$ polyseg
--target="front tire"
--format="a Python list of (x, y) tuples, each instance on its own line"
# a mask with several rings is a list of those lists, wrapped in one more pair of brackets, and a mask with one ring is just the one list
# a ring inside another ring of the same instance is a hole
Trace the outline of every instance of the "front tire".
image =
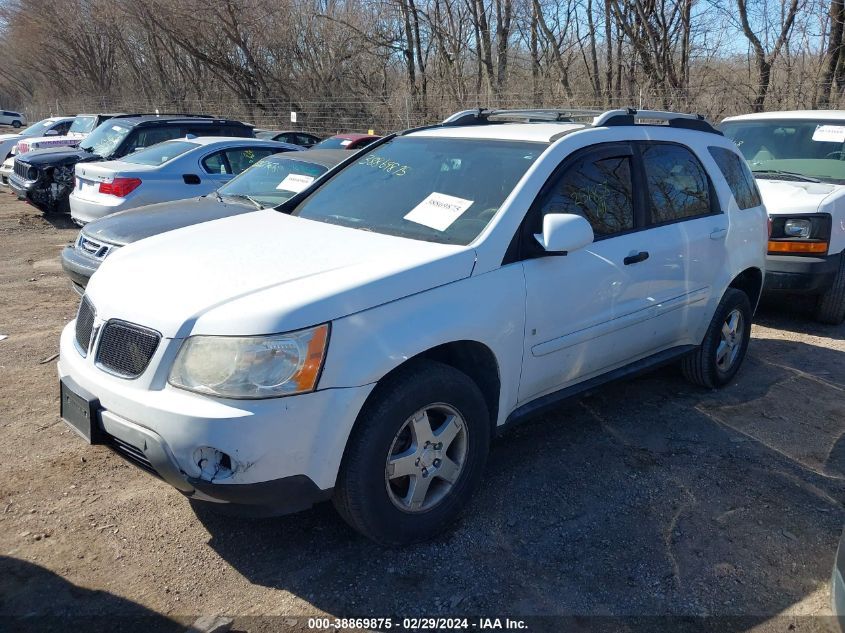
[(477, 385), (465, 374), (450, 366), (429, 359), (412, 363), (381, 383), (361, 412), (349, 440), (335, 490), (334, 505), (345, 520), (361, 534), (381, 544), (396, 546), (427, 540), (446, 529), (456, 518), (481, 480), (489, 448), (491, 429), (489, 413), (483, 396)]
[(752, 310), (748, 296), (742, 291), (729, 287), (718, 305), (701, 345), (681, 361), (681, 369), (686, 379), (694, 384), (711, 389), (725, 385), (734, 377), (742, 363), (746, 353), (751, 331)]
[(832, 286), (823, 294), (819, 297), (816, 309), (815, 316), (818, 321), (826, 324), (837, 325), (841, 323), (845, 320), (845, 252), (840, 254), (840, 263)]

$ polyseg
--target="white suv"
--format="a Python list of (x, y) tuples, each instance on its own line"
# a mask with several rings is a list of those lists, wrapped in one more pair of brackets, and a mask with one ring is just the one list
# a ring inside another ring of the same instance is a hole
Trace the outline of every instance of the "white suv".
[(845, 111), (791, 111), (762, 113), (726, 118), (719, 127), (736, 143), (757, 178), (764, 202), (773, 222), (764, 288), (767, 295), (788, 294), (804, 294), (816, 297), (816, 317), (820, 322), (837, 325), (845, 320)]
[(504, 427), (604, 382), (676, 360), (691, 381), (710, 388), (729, 383), (743, 361), (764, 272), (768, 222), (752, 176), (734, 145), (696, 116), (622, 110), (601, 114), (587, 126), (550, 111), (468, 111), (437, 125), (390, 136), (355, 154), (314, 184), (301, 177), (302, 191), (282, 206), (161, 234), (117, 250), (92, 277), (76, 318), (62, 332), (60, 364), (62, 417), (90, 442), (106, 444), (196, 500), (248, 505), (266, 512), (292, 512), (329, 497), (352, 526), (377, 542), (400, 544), (428, 538), (450, 523), (482, 478), (491, 437)]

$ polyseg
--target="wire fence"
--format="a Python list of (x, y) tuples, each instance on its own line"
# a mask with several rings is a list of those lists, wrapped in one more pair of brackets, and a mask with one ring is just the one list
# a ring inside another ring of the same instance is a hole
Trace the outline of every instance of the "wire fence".
[[(587, 92), (553, 95), (532, 95), (530, 91), (492, 95), (488, 93), (458, 95), (444, 92), (416, 95), (398, 93), (361, 98), (347, 97), (300, 101), (281, 99), (244, 100), (235, 98), (164, 100), (136, 98), (114, 99), (78, 98), (31, 104), (23, 110), (29, 121), (36, 121), (51, 115), (73, 115), (79, 113), (110, 112), (143, 113), (200, 113), (246, 121), (260, 128), (310, 131), (325, 136), (341, 132), (372, 132), (380, 134), (438, 122), (456, 111), (478, 107), (519, 108), (574, 108), (604, 110), (621, 107), (664, 109), (701, 113), (714, 122), (726, 116), (750, 112), (754, 89), (745, 85), (742, 89), (731, 88), (723, 82), (700, 86), (684, 95), (654, 90), (628, 91), (625, 95), (608, 96)], [(784, 90), (772, 89), (767, 98), (767, 109), (777, 110), (815, 107), (815, 92), (798, 87)]]

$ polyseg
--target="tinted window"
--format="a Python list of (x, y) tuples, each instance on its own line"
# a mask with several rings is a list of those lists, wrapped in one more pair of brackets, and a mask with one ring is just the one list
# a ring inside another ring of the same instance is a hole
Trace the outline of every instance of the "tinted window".
[(202, 160), (202, 165), (205, 171), (210, 174), (227, 174), (231, 173), (228, 169), (223, 151), (218, 151), (208, 156)]
[(739, 208), (744, 209), (756, 207), (762, 204), (754, 178), (746, 162), (734, 152), (728, 149), (719, 147), (708, 147), (709, 151), (726, 180)]
[(187, 141), (169, 141), (157, 144), (149, 148), (143, 149), (133, 153), (126, 157), (123, 161), (135, 164), (158, 166), (199, 146), (198, 144)]
[(711, 210), (708, 177), (698, 159), (687, 149), (681, 146), (669, 144), (652, 144), (643, 146), (642, 155), (647, 184), (647, 196), (651, 222), (655, 224), (709, 214)]
[(52, 129), (56, 131), (58, 135), (66, 135), (70, 129), (72, 121), (66, 121), (55, 125)]
[(442, 243), (468, 244), (484, 229), (525, 172), (548, 145), (526, 142), (402, 136), (389, 141), (354, 161), (298, 205), (291, 213), (304, 218), (387, 234)]
[(129, 146), (129, 151), (139, 148), (147, 148), (164, 141), (178, 138), (183, 135), (179, 127), (175, 126), (162, 126), (160, 127), (151, 127), (139, 129), (130, 141)]
[(587, 156), (568, 168), (547, 194), (542, 202), (541, 211), (543, 215), (551, 213), (565, 213), (581, 215), (589, 221), (596, 237), (607, 236), (634, 228), (634, 212), (630, 156), (591, 158)]

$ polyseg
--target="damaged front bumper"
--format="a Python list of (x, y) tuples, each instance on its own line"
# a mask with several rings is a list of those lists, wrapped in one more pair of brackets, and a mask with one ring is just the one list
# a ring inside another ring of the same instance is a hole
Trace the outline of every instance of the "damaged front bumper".
[(266, 400), (225, 400), (206, 397), (169, 386), (165, 379), (180, 341), (163, 341), (152, 362), (149, 373), (132, 380), (111, 375), (97, 367), (93, 353), (83, 358), (75, 344), (75, 320), (62, 332), (58, 373), (62, 384), (91, 404), (91, 443), (104, 444), (140, 468), (161, 479), (192, 499), (221, 504), (252, 514), (275, 515), (297, 512), (331, 496), (347, 439), (353, 423), (372, 386), (324, 390), (290, 397)]

